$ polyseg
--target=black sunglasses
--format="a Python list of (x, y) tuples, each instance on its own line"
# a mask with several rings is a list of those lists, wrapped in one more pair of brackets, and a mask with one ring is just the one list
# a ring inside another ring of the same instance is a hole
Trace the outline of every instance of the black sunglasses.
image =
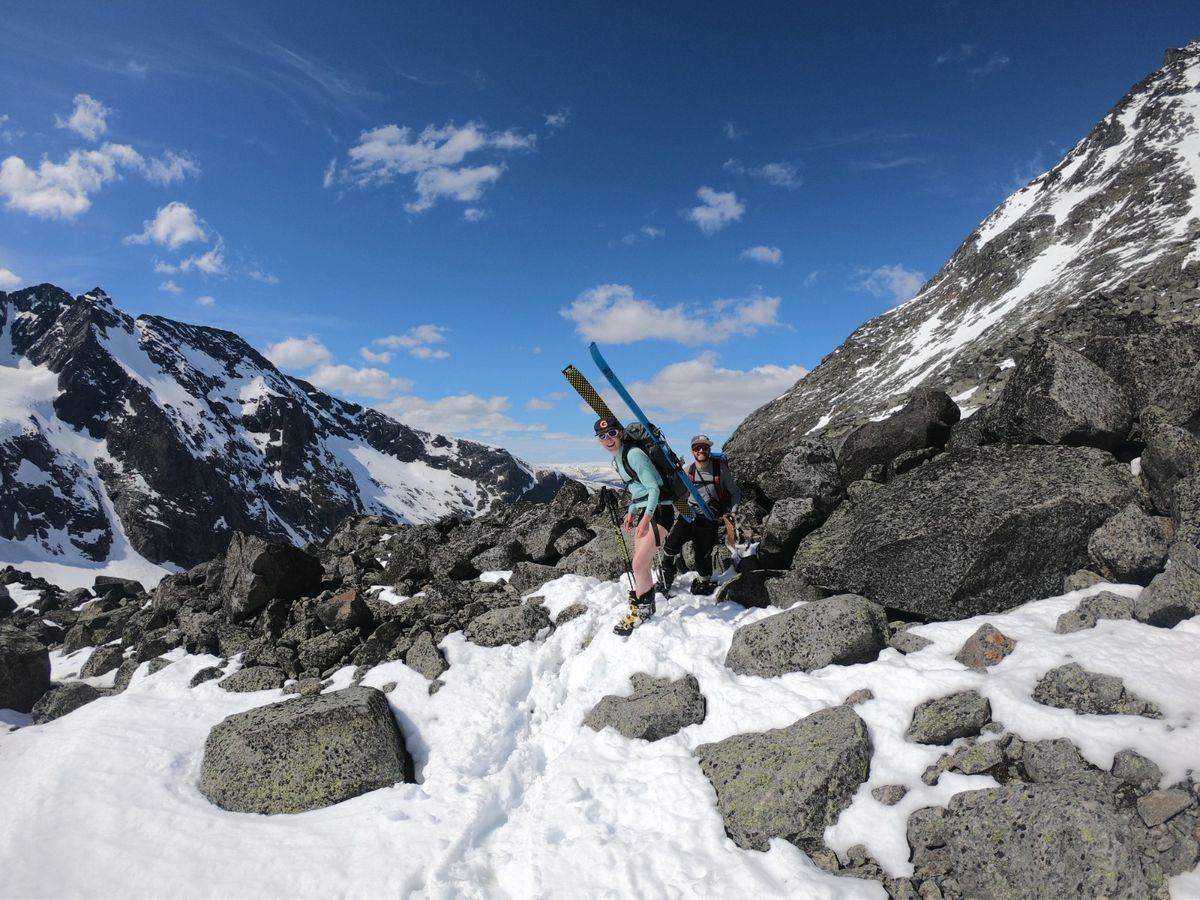
[(707, 445), (695, 445), (691, 448), (694, 453), (701, 453), (699, 452), (711, 453), (711, 447)]
[(613, 438), (617, 437), (620, 433), (620, 429), (614, 429), (616, 428), (597, 434), (597, 439)]

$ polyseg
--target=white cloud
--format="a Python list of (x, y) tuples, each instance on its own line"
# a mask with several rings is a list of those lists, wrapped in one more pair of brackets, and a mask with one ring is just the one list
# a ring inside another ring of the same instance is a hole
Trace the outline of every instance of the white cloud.
[(225, 270), (223, 251), (223, 244), (218, 238), (218, 244), (202, 254), (189, 257), (180, 262), (179, 267), (180, 271), (187, 272), (194, 268), (207, 274), (223, 274)]
[(384, 404), (375, 406), (381, 411), (413, 427), (445, 434), (477, 432), (507, 432), (537, 430), (536, 426), (528, 426), (506, 415), (511, 403), (507, 396), (482, 397), (474, 394), (448, 396), (433, 400), (410, 396), (398, 397)]
[(963, 43), (956, 47), (946, 51), (939, 55), (936, 59), (935, 64), (940, 65), (949, 62), (964, 62), (973, 57), (976, 49), (974, 45)]
[(561, 107), (555, 112), (550, 114), (546, 114), (544, 118), (546, 126), (552, 129), (560, 129), (564, 127), (570, 119), (570, 107)]
[(0, 267), (0, 290), (9, 291), (18, 287), (23, 283), (23, 279), (7, 268)]
[(628, 233), (622, 236), (621, 243), (627, 246), (631, 246), (643, 240), (654, 240), (665, 236), (665, 230), (652, 226), (642, 226), (638, 231)]
[(154, 219), (145, 221), (142, 233), (128, 236), (124, 239), (127, 244), (144, 244), (150, 242), (165, 246), (172, 250), (190, 242), (205, 242), (209, 238), (198, 220), (197, 213), (183, 202), (174, 201), (158, 209)]
[(94, 141), (108, 130), (107, 117), (113, 112), (99, 101), (87, 94), (79, 94), (74, 97), (74, 107), (71, 116), (66, 119), (56, 116), (55, 121), (56, 127), (74, 131), (87, 140)]
[(633, 289), (627, 285), (605, 284), (591, 289), (580, 295), (571, 306), (560, 310), (561, 315), (576, 323), (576, 333), (585, 340), (606, 343), (629, 343), (647, 339), (659, 339), (690, 345), (721, 343), (737, 335), (749, 336), (761, 329), (778, 325), (780, 298), (760, 296), (716, 301), (706, 310), (689, 310), (681, 304), (666, 308), (635, 297)]
[(748, 168), (735, 159), (728, 159), (723, 166), (723, 170), (739, 175), (747, 175), (764, 181), (774, 186), (794, 190), (802, 184), (802, 179), (795, 165), (789, 162), (771, 162), (758, 166)]
[(0, 115), (0, 142), (8, 144), (14, 143), (24, 135), (23, 131), (10, 125), (11, 120), (8, 114)]
[(197, 297), (196, 302), (199, 305), (207, 307), (212, 306), (217, 302), (214, 297), (210, 295), (205, 295)]
[(390, 351), (374, 352), (366, 347), (362, 347), (359, 352), (363, 359), (370, 363), (379, 364), (387, 364), (392, 361), (393, 355)]
[(782, 264), (782, 252), (780, 248), (769, 246), (759, 245), (742, 250), (741, 258), (753, 260), (778, 266)]
[(472, 122), (460, 127), (450, 124), (440, 127), (428, 126), (418, 133), (409, 128), (390, 124), (362, 133), (356, 145), (349, 150), (347, 167), (343, 169), (334, 162), (327, 168), (323, 180), (326, 187), (343, 180), (359, 187), (390, 183), (400, 178), (411, 177), (418, 197), (405, 205), (409, 212), (421, 212), (430, 208), (444, 197), (466, 203), (478, 200), (487, 186), (499, 179), (504, 171), (504, 165), (492, 163), (474, 166), (462, 166), (467, 155), (488, 151), (508, 152), (531, 149), (536, 143), (536, 136), (509, 129), (501, 132), (489, 132), (479, 123)]
[(463, 220), (469, 222), (481, 222), (489, 217), (488, 211), (476, 207), (469, 207), (463, 211)]
[(740, 140), (746, 136), (746, 132), (737, 128), (733, 121), (727, 121), (723, 127), (723, 131), (726, 137), (731, 141), (736, 141)]
[(246, 273), (250, 278), (261, 283), (272, 286), (278, 285), (280, 280), (274, 274), (255, 269)]
[(337, 181), (338, 169), (337, 160), (335, 159), (330, 161), (324, 173), (322, 183), (324, 188), (329, 188)]
[(993, 53), (987, 61), (978, 66), (971, 68), (969, 73), (972, 78), (977, 78), (986, 76), (1002, 70), (1011, 62), (1008, 56), (998, 53)]
[(697, 190), (697, 197), (702, 201), (702, 205), (688, 210), (684, 214), (686, 218), (696, 223), (705, 234), (711, 235), (732, 223), (740, 220), (744, 212), (744, 206), (738, 201), (735, 192), (719, 192), (707, 186), (703, 186)]
[(548, 394), (543, 397), (535, 397), (527, 401), (525, 408), (529, 410), (542, 411), (553, 409), (557, 404), (569, 395), (565, 392), (560, 392), (556, 391)]
[(405, 349), (415, 357), (425, 359), (446, 359), (450, 354), (445, 350), (433, 348), (432, 345), (444, 342), (447, 328), (430, 324), (422, 324), (401, 335), (393, 335), (373, 340), (373, 344), (394, 349)]
[(311, 335), (304, 338), (291, 337), (267, 347), (263, 354), (278, 367), (292, 369), (303, 369), (330, 363), (333, 355), (320, 340)]
[(335, 390), (347, 395), (368, 397), (374, 399), (382, 399), (412, 388), (412, 382), (405, 379), (396, 379), (381, 369), (371, 368), (356, 368), (342, 364), (330, 364), (326, 363), (319, 366), (310, 373), (304, 376), (305, 380), (320, 388), (327, 390)]
[(160, 291), (177, 295), (182, 292), (182, 288), (172, 280), (168, 279), (159, 285), (158, 290)]
[(148, 160), (145, 164), (143, 171), (145, 178), (152, 183), (160, 185), (167, 185), (185, 178), (198, 175), (200, 170), (197, 164), (191, 159), (168, 150), (162, 158)]
[(153, 263), (153, 271), (158, 274), (174, 274), (180, 271), (178, 267), (168, 262), (155, 259)]
[(862, 273), (862, 277), (857, 286), (877, 297), (890, 296), (894, 301), (899, 302), (909, 299), (916, 294), (927, 279), (923, 273), (907, 269), (902, 265), (898, 264), (893, 266), (882, 266), (870, 272)]
[(145, 166), (142, 157), (128, 145), (104, 144), (97, 150), (73, 150), (63, 163), (55, 163), (43, 158), (36, 169), (32, 169), (20, 157), (10, 156), (0, 163), (0, 196), (5, 197), (7, 206), (42, 218), (73, 218), (91, 207), (90, 197), (105, 184), (117, 178), (121, 168), (140, 170)]
[(800, 366), (763, 365), (744, 371), (721, 368), (716, 353), (702, 353), (694, 359), (668, 365), (649, 381), (632, 384), (629, 391), (640, 397), (653, 398), (652, 412), (647, 413), (656, 421), (668, 421), (688, 417), (698, 418), (702, 431), (722, 432), (732, 430), (751, 412), (791, 388), (808, 371)]

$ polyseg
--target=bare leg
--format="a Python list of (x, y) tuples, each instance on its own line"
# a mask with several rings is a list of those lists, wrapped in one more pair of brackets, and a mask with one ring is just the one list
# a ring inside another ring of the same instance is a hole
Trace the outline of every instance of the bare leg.
[(657, 533), (657, 543), (654, 530), (635, 540), (635, 548), (632, 563), (635, 579), (637, 595), (641, 596), (654, 588), (655, 581), (652, 574), (652, 567), (655, 554), (658, 548), (664, 541), (668, 531), (656, 523), (651, 526)]

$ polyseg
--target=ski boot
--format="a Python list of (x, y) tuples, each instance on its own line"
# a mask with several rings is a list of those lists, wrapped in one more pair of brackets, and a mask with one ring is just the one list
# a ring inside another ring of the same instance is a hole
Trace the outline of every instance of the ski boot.
[(652, 617), (656, 611), (654, 595), (654, 590), (652, 589), (645, 594), (639, 597), (630, 594), (630, 612), (623, 620), (614, 627), (613, 632), (620, 636), (628, 637), (634, 629)]
[(717, 587), (716, 583), (708, 578), (698, 577), (692, 581), (691, 592), (693, 595), (704, 596), (708, 596), (713, 594)]

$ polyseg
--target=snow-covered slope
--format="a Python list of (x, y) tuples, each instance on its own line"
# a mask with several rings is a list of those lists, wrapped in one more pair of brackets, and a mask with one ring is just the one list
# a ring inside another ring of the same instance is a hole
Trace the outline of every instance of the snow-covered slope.
[(1012, 195), (968, 236), (952, 257), (912, 300), (864, 324), (789, 392), (752, 414), (739, 428), (728, 447), (740, 460), (767, 454), (805, 434), (830, 432), (833, 437), (862, 421), (897, 409), (911, 389), (924, 385), (945, 390), (967, 411), (989, 403), (1003, 385), (1012, 366), (1039, 334), (1076, 347), (1107, 316), (1141, 312), (1163, 321), (1200, 321), (1200, 39), (1182, 49), (1168, 51), (1165, 66), (1138, 83), (1055, 167)]
[(76, 299), (49, 284), (0, 296), (0, 558), (63, 584), (105, 571), (151, 581), (172, 566), (189, 566), (220, 554), (234, 529), (301, 542), (321, 539), (349, 513), (374, 513), (406, 522), (428, 522), (451, 513), (474, 515), (497, 499), (516, 500), (539, 483), (531, 468), (499, 449), (413, 430), (372, 410), (341, 401), (283, 374), (234, 333), (149, 316), (134, 319), (119, 310), (99, 288)]
[[(723, 662), (736, 628), (778, 613), (679, 593), (664, 604), (659, 615), (624, 642), (609, 630), (626, 603), (621, 584), (568, 575), (543, 588), (551, 614), (581, 602), (587, 612), (534, 642), (493, 648), (474, 646), (458, 631), (440, 643), (450, 667), (433, 696), (426, 679), (399, 661), (375, 666), (362, 683), (385, 688), (415, 763), (418, 782), (380, 789), (322, 810), (271, 817), (222, 811), (203, 798), (197, 787), (207, 732), (227, 715), (284, 699), (280, 690), (230, 694), (211, 682), (188, 688), (193, 674), (221, 660), (172, 651), (173, 664), (149, 677), (144, 663), (129, 688), (46, 724), (0, 734), (0, 790), (6, 814), (0, 818), (0, 896), (163, 897), (722, 897), (884, 898), (880, 883), (828, 875), (792, 844), (775, 838), (768, 852), (739, 849), (725, 832), (714, 791), (693, 753), (699, 745), (738, 734), (782, 727), (866, 688), (874, 697), (857, 705), (875, 747), (869, 777), (825, 839), (839, 853), (861, 843), (891, 876), (911, 874), (905, 820), (919, 807), (946, 804), (952, 794), (996, 785), (991, 776), (946, 773), (931, 787), (920, 776), (947, 748), (915, 743), (904, 735), (919, 702), (972, 688), (990, 700), (993, 719), (1029, 741), (1069, 737), (1089, 762), (1108, 770), (1117, 751), (1132, 748), (1159, 765), (1165, 786), (1200, 768), (1200, 743), (1193, 732), (1200, 715), (1200, 618), (1166, 629), (1115, 619), (1073, 634), (1055, 634), (1056, 618), (1101, 589), (1135, 597), (1140, 587), (1101, 585), (999, 614), (913, 628), (933, 645), (905, 656), (888, 648), (873, 662), (768, 678), (735, 675)], [(635, 673), (672, 678), (693, 674), (708, 702), (705, 721), (653, 743), (583, 726), (584, 715), (606, 694), (628, 694)], [(1124, 715), (1082, 715), (1036, 703), (1030, 694), (1042, 672), (1073, 659), (1122, 678), (1132, 692), (1159, 704), (1163, 719)], [(968, 669), (953, 659), (960, 646), (985, 620), (1018, 641), (1014, 653), (985, 673)], [(77, 673), (91, 650), (52, 655), (56, 681)], [(1195, 871), (1172, 880), (1172, 897), (1197, 897), (1200, 878)], [(870, 792), (889, 784), (909, 789), (899, 804), (887, 807)], [(354, 669), (338, 671), (328, 691), (349, 686)], [(6, 712), (10, 724), (29, 724), (27, 715)], [(85, 680), (102, 687), (111, 675)]]

